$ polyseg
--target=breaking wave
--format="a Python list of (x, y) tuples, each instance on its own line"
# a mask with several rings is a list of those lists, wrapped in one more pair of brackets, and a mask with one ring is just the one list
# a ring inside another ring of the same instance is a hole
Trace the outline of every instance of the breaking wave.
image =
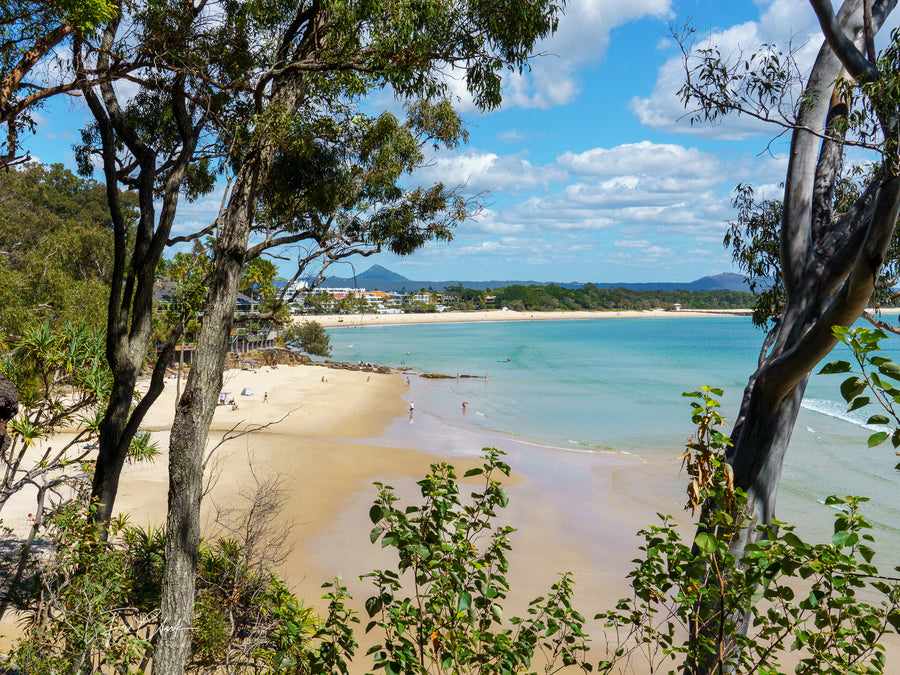
[(867, 425), (866, 421), (873, 412), (868, 410), (862, 410), (850, 412), (846, 411), (846, 404), (824, 399), (804, 399), (801, 405), (802, 408), (837, 419), (862, 428), (873, 430), (882, 429), (882, 425)]

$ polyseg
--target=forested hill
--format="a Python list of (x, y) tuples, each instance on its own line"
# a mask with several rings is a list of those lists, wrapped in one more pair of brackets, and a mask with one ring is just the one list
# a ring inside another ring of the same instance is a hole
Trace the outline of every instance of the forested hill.
[(545, 285), (512, 285), (497, 291), (495, 304), (519, 311), (588, 310), (640, 310), (657, 308), (672, 309), (677, 302), (684, 309), (725, 309), (752, 308), (756, 297), (748, 292), (728, 290), (700, 290), (696, 291), (680, 290), (632, 290), (624, 288), (600, 288), (590, 283), (581, 288), (566, 288), (555, 284)]
[[(425, 289), (440, 291), (460, 287), (476, 290), (498, 289), (514, 285), (529, 286), (546, 285), (553, 282), (543, 282), (532, 280), (509, 280), (465, 281), (455, 280), (443, 281), (410, 279), (378, 265), (374, 265), (368, 269), (352, 277), (327, 276), (323, 283), (323, 287), (334, 287), (365, 288), (369, 290), (404, 292)], [(687, 282), (596, 282), (593, 284), (600, 288), (625, 288), (644, 291), (704, 290), (749, 290), (747, 279), (742, 275), (730, 273), (723, 273)], [(556, 285), (567, 288), (582, 288), (585, 284), (581, 282), (571, 282), (555, 281)]]

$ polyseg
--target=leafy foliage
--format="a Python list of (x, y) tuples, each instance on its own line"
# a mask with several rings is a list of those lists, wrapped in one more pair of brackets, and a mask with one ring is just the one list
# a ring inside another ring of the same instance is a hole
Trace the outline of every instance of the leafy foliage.
[[(900, 389), (893, 383), (900, 380), (900, 364), (881, 354), (880, 342), (888, 336), (880, 329), (857, 328), (852, 330), (837, 326), (832, 329), (838, 340), (849, 347), (859, 370), (853, 370), (850, 362), (839, 360), (830, 362), (821, 369), (821, 374), (851, 374), (841, 384), (840, 391), (848, 406), (848, 412), (872, 405), (880, 407), (883, 412), (875, 413), (868, 418), (867, 424), (884, 427), (893, 426), (893, 430), (881, 429), (872, 433), (868, 439), (868, 448), (876, 447), (889, 439), (894, 449), (900, 449)], [(900, 463), (895, 468), (900, 470)]]
[[(33, 576), (25, 580), (16, 596), (17, 607), (26, 619), (27, 631), (10, 652), (10, 662), (25, 672), (44, 673), (79, 672), (145, 672), (152, 659), (151, 643), (167, 628), (158, 615), (164, 558), (165, 534), (161, 529), (129, 527), (125, 518), (112, 519), (107, 530), (91, 516), (96, 507), (81, 499), (63, 505), (43, 523), (47, 547)], [(279, 488), (257, 490), (252, 502), (229, 521), (240, 536), (209, 539), (201, 550), (192, 634), (191, 672), (218, 672), (223, 668), (233, 672), (331, 672), (314, 669), (353, 649), (334, 625), (337, 620), (349, 620), (349, 613), (341, 607), (340, 590), (336, 588), (331, 617), (323, 622), (290, 591), (272, 568), (279, 562), (270, 557), (264, 534), (273, 535), (270, 507), (280, 505)], [(318, 645), (327, 639), (335, 642), (330, 655)], [(277, 547), (284, 537), (273, 537)], [(313, 654), (313, 638), (319, 641)]]
[(147, 627), (148, 618), (131, 607), (130, 597), (133, 588), (128, 570), (128, 558), (118, 550), (104, 544), (101, 526), (86, 515), (85, 505), (75, 502), (62, 507), (50, 520), (48, 531), (53, 554), (45, 560), (34, 582), (35, 593), (29, 600), (30, 620), (24, 636), (15, 644), (9, 655), (11, 662), (24, 672), (48, 675), (65, 672), (97, 672), (107, 669), (120, 672), (140, 663), (150, 644), (145, 633), (143, 638), (137, 634)]
[[(9, 352), (0, 359), (0, 371), (13, 385), (19, 394), (20, 412), (8, 425), (13, 440), (4, 455), (4, 470), (0, 487), (0, 510), (13, 495), (27, 486), (39, 486), (38, 501), (42, 501), (44, 489), (59, 495), (63, 489), (80, 480), (83, 473), (83, 464), (91, 455), (90, 442), (96, 438), (95, 417), (103, 407), (111, 386), (111, 379), (104, 355), (104, 340), (101, 332), (69, 323), (55, 331), (48, 323), (31, 329), (18, 340), (9, 341)], [(54, 451), (46, 442), (66, 427), (75, 433)], [(43, 441), (43, 451), (36, 461), (26, 456), (26, 450)]]
[(310, 320), (304, 320), (298, 325), (293, 323), (283, 331), (282, 338), (286, 345), (297, 348), (308, 354), (326, 357), (331, 355), (330, 337), (320, 323)]
[(764, 328), (774, 317), (780, 316), (784, 308), (785, 296), (781, 272), (780, 253), (778, 235), (783, 213), (781, 200), (755, 200), (753, 187), (746, 184), (738, 184), (731, 205), (737, 209), (738, 219), (730, 223), (723, 241), (724, 246), (731, 249), (733, 262), (749, 277), (751, 290), (757, 294), (753, 306), (753, 324)]
[[(24, 169), (6, 171), (0, 174), (0, 276), (0, 299), (5, 309), (0, 316), (0, 334), (17, 335), (32, 326), (48, 320), (60, 324), (66, 321), (88, 322), (96, 328), (102, 326), (109, 293), (108, 286), (112, 272), (113, 245), (105, 187), (94, 181), (80, 179), (59, 165), (48, 166), (29, 164)], [(122, 192), (126, 216), (132, 216), (133, 196)]]
[(510, 473), (498, 450), (486, 448), (484, 466), (466, 471), (465, 478), (483, 478), (483, 489), (471, 493), (469, 501), (462, 501), (453, 468), (445, 463), (432, 465), (429, 475), (419, 482), (422, 504), (401, 507), (392, 487), (376, 482), (380, 492), (369, 513), (374, 526), (370, 539), (397, 551), (396, 569), (376, 570), (367, 575), (378, 592), (365, 602), (370, 620), (365, 631), (377, 630), (383, 641), (370, 649), (375, 668), (394, 673), (515, 673), (530, 668), (536, 652), (541, 652), (547, 674), (573, 664), (590, 671), (584, 660), (587, 638), (582, 629), (585, 618), (570, 606), (574, 583), (570, 575), (564, 573), (548, 594), (531, 601), (527, 618), (512, 618), (505, 624), (501, 604), (510, 590), (507, 580), (510, 526), (494, 526), (497, 511), (507, 505), (509, 496), (494, 475)]
[(707, 388), (689, 394), (698, 431), (684, 455), (692, 478), (688, 508), (704, 507), (694, 542), (684, 542), (672, 517), (659, 515), (661, 523), (640, 530), (642, 555), (629, 575), (635, 595), (619, 601), (615, 609), (596, 615), (614, 632), (613, 646), (609, 658), (599, 664), (601, 673), (628, 668), (638, 659), (648, 662), (652, 672), (781, 673), (783, 655), (787, 649), (799, 657), (798, 673), (867, 675), (888, 672), (886, 655), (881, 640), (887, 632), (900, 632), (900, 584), (880, 575), (872, 561), (875, 555), (871, 526), (858, 509), (864, 498), (830, 496), (825, 504), (838, 510), (834, 522), (834, 535), (829, 543), (809, 544), (797, 535), (794, 527), (778, 521), (759, 527), (760, 539), (747, 545), (739, 561), (730, 552), (730, 542), (743, 528), (755, 526), (743, 517), (744, 493), (734, 486), (722, 453), (730, 441), (716, 429), (723, 422), (717, 411), (719, 390)]

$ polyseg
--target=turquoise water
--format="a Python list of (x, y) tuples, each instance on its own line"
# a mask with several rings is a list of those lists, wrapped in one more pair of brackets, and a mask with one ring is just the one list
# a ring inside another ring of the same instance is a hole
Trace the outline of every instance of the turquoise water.
[[(436, 439), (453, 437), (448, 428), (511, 437), (523, 441), (564, 450), (626, 454), (650, 460), (678, 456), (691, 430), (688, 401), (680, 393), (708, 385), (724, 388), (723, 411), (733, 421), (746, 380), (754, 368), (763, 336), (745, 317), (715, 317), (403, 325), (330, 329), (334, 360), (362, 361), (412, 369), (416, 373), (441, 373), (455, 376), (446, 380), (426, 380), (412, 375), (417, 419), (426, 414)], [(831, 516), (821, 502), (828, 494), (861, 494), (873, 498), (866, 511), (877, 524), (883, 549), (900, 550), (900, 505), (897, 498), (900, 476), (893, 468), (897, 461), (889, 444), (870, 450), (866, 448), (868, 409), (848, 414), (839, 392), (841, 376), (813, 376), (793, 437), (780, 491), (778, 517), (796, 522), (827, 523)], [(900, 361), (900, 348), (886, 352)], [(478, 376), (457, 379), (456, 374)]]

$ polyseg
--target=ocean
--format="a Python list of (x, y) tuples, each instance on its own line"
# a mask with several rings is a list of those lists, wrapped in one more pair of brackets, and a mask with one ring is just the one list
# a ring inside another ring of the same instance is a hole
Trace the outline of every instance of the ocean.
[[(689, 401), (680, 394), (708, 385), (724, 389), (722, 400), (727, 433), (737, 411), (743, 389), (754, 368), (763, 336), (747, 317), (609, 319), (566, 321), (503, 322), (347, 327), (329, 329), (334, 360), (371, 362), (411, 370), (410, 400), (415, 400), (415, 441), (429, 445), (420, 449), (445, 454), (478, 451), (482, 445), (503, 445), (503, 440), (554, 449), (561, 453), (600, 453), (656, 463), (680, 455), (691, 430)], [(829, 535), (830, 509), (822, 504), (829, 494), (868, 496), (865, 513), (875, 525), (883, 563), (900, 563), (900, 473), (892, 468), (898, 462), (890, 442), (868, 450), (866, 419), (877, 410), (865, 409), (848, 413), (839, 391), (841, 375), (813, 375), (792, 439), (781, 484), (776, 518), (797, 524), (817, 536)], [(678, 500), (685, 482), (675, 466), (672, 476), (648, 484), (648, 489), (669, 492)], [(884, 352), (900, 362), (899, 337)], [(450, 375), (448, 379), (424, 379), (422, 373)], [(850, 357), (839, 348), (827, 360)]]

